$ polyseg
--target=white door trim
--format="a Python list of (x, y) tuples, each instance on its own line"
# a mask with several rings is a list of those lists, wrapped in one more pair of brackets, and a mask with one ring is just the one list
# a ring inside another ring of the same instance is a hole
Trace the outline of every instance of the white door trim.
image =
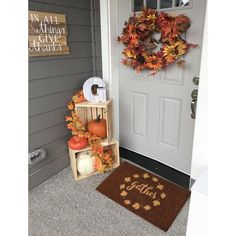
[(199, 75), (200, 80), (198, 88), (199, 92), (198, 93), (198, 97), (195, 127), (192, 158), (191, 174), (191, 178), (197, 179), (203, 170), (208, 167), (207, 142), (208, 144), (208, 128), (207, 130), (208, 124), (208, 70), (207, 72), (208, 64), (208, 8), (206, 4), (206, 11), (204, 29), (202, 47), (201, 63), (200, 70), (200, 77)]
[(104, 78), (106, 85), (108, 89), (108, 97), (113, 99), (114, 119), (115, 120), (114, 125), (115, 138), (119, 140), (119, 86), (118, 67), (119, 69), (118, 62), (119, 64), (118, 57), (118, 48), (117, 44), (118, 28), (118, 0), (100, 0), (100, 10), (101, 32), (102, 59), (103, 80)]

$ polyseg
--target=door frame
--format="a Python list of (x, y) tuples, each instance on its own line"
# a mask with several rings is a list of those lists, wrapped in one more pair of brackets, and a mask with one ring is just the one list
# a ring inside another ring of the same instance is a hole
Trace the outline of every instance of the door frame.
[[(120, 61), (118, 59), (119, 54), (117, 42), (117, 36), (119, 35), (118, 12), (118, 0), (100, 0), (100, 8), (101, 30), (102, 61), (103, 78), (107, 84), (108, 92), (109, 96), (113, 98), (114, 106), (115, 132), (115, 136), (119, 141), (119, 72), (119, 65)], [(201, 92), (198, 93), (198, 97), (197, 114), (195, 122), (195, 128), (193, 140), (192, 167), (191, 174), (194, 170), (194, 179), (196, 176), (195, 165), (199, 165), (197, 163), (193, 163), (193, 156), (196, 161), (198, 158), (206, 160), (207, 158), (206, 147), (206, 141), (204, 145), (200, 140), (206, 140), (206, 136), (207, 132), (205, 123), (207, 118), (206, 107), (205, 101), (207, 100), (207, 88), (205, 88), (207, 81), (207, 73), (206, 69), (207, 65), (201, 61), (200, 76), (201, 77), (200, 82), (198, 88)], [(207, 5), (206, 7), (206, 13), (205, 20), (204, 33), (202, 45), (202, 53), (205, 57), (207, 53), (207, 36), (206, 38), (207, 30)], [(204, 164), (200, 169), (198, 167), (198, 174), (207, 164), (207, 160)], [(202, 131), (200, 132), (196, 132), (196, 128)]]
[(118, 0), (100, 0), (100, 10), (101, 38), (102, 60), (102, 75), (108, 89), (107, 88), (108, 97), (113, 99), (114, 123), (114, 135), (117, 140), (119, 140), (119, 82), (118, 78), (119, 68), (117, 39), (118, 33)]

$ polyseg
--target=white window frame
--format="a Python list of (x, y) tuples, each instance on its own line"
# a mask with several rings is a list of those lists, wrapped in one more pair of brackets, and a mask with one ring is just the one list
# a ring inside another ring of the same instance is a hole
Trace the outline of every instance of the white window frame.
[[(179, 7), (174, 7), (175, 5), (176, 0), (173, 0), (172, 3), (172, 7), (170, 8), (166, 8), (160, 9), (160, 1), (162, 0), (157, 0), (157, 6), (156, 10), (161, 11), (173, 11), (171, 10), (175, 11), (173, 10), (179, 9)], [(192, 8), (193, 0), (190, 0), (189, 5), (184, 7), (183, 9), (187, 9)], [(146, 8), (147, 2), (147, 0), (143, 0), (143, 4)], [(132, 0), (132, 8), (134, 12), (134, 0)], [(141, 11), (137, 11), (135, 12), (139, 12)]]

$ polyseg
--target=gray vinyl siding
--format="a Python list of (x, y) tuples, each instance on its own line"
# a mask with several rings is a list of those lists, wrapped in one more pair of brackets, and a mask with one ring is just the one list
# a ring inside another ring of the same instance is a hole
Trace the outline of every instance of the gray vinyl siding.
[[(71, 98), (74, 92), (81, 88), (85, 80), (94, 75), (101, 75), (102, 68), (101, 65), (101, 49), (100, 24), (95, 16), (97, 10), (99, 14), (99, 0), (40, 0), (29, 0), (29, 10), (36, 11), (60, 13), (66, 15), (68, 31), (68, 44), (70, 48), (70, 54), (68, 55), (29, 58), (29, 150), (41, 147), (47, 150), (47, 158), (33, 166), (29, 166), (29, 189), (33, 188), (65, 167), (69, 165), (69, 161), (67, 147), (67, 140), (70, 135), (63, 117), (68, 113), (66, 105)], [(96, 11), (93, 7), (96, 6)]]
[(93, 36), (94, 44), (94, 60), (96, 76), (101, 77), (102, 77), (102, 66), (101, 47), (101, 37), (100, 18), (100, 7), (99, 0), (91, 0), (91, 8), (93, 12), (93, 28), (94, 38)]

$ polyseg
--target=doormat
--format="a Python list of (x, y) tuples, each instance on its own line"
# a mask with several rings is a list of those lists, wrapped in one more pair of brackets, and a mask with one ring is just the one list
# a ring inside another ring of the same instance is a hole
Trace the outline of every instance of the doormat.
[(151, 223), (163, 230), (167, 231), (186, 202), (189, 197), (191, 192), (145, 170), (137, 167), (127, 162), (123, 162), (120, 166), (97, 187), (96, 190), (113, 200), (117, 203)]

